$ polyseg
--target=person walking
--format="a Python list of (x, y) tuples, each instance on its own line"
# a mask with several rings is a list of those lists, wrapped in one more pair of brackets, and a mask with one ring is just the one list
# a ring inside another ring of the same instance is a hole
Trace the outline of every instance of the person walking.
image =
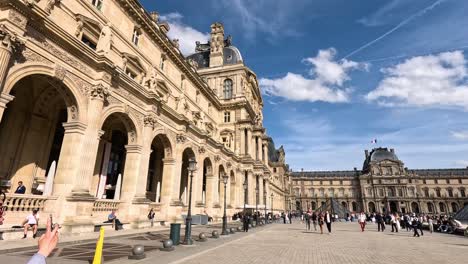
[(152, 207), (150, 211), (148, 214), (148, 219), (150, 220), (151, 226), (152, 228), (154, 225), (154, 221), (155, 213)]
[(391, 218), (390, 223), (391, 223), (392, 231), (390, 232), (398, 232), (398, 231), (396, 223), (396, 218), (394, 214), (392, 214), (390, 216)]
[(380, 231), (384, 232), (385, 228), (385, 224), (383, 214), (379, 212), (376, 216), (376, 219), (378, 227), (378, 232), (380, 232)]
[(318, 217), (318, 220), (321, 234), (323, 234), (324, 217), (323, 213), (320, 213)]
[(289, 223), (292, 224), (292, 214), (290, 211), (288, 216), (289, 218)]
[(250, 218), (246, 213), (243, 217), (243, 228), (244, 232), (248, 232), (249, 226)]
[(422, 221), (422, 216), (417, 218), (418, 223), (417, 227), (419, 231), (420, 229), (421, 236), (424, 236)]
[(35, 240), (37, 233), (39, 219), (38, 210), (37, 211), (36, 209), (32, 211), (32, 214), (28, 215), (24, 221), (23, 223), (24, 227), (24, 235), (22, 239), (24, 239), (27, 237), (27, 233), (29, 228), (32, 228), (33, 232), (33, 237)]
[(311, 227), (310, 229), (311, 225), (310, 227), (311, 222), (311, 218), (310, 220), (311, 216), (310, 211), (308, 212), (304, 215), (306, 226), (306, 230), (309, 231), (310, 231)]
[(432, 216), (428, 216), (428, 220), (429, 230), (431, 234), (433, 233), (434, 229), (433, 222), (433, 220)]
[(365, 230), (367, 216), (363, 213), (365, 212), (361, 212), (359, 216), (358, 217), (358, 221), (361, 228), (361, 231), (364, 232)]
[(326, 211), (324, 218), (324, 220), (326, 224), (328, 230), (328, 234), (331, 234), (332, 218), (334, 217), (328, 212), (330, 211)]
[(412, 223), (412, 227), (414, 231), (413, 237), (420, 237), (419, 233), (418, 232), (418, 219), (415, 217), (413, 217)]
[(317, 216), (316, 212), (313, 212), (312, 217), (311, 215), (313, 225), (314, 227), (314, 231), (317, 231)]

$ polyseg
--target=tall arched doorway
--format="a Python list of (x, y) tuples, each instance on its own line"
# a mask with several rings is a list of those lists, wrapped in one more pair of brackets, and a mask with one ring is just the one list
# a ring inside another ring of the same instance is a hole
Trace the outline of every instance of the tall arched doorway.
[(398, 209), (397, 202), (393, 201), (392, 200), (389, 204), (390, 208), (390, 212), (393, 213), (399, 212), (398, 211)]
[(376, 212), (375, 209), (375, 204), (373, 202), (369, 202), (368, 205), (369, 209), (368, 207), (370, 213), (372, 213)]
[(317, 209), (316, 206), (316, 202), (313, 202), (312, 200), (311, 204), (312, 210), (316, 210)]
[(183, 151), (182, 158), (182, 162), (181, 175), (179, 192), (179, 196), (180, 202), (181, 200), (184, 205), (187, 205), (189, 200), (189, 191), (188, 187), (189, 181), (189, 173), (188, 169), (189, 165), (189, 160), (191, 159), (195, 159), (195, 155), (192, 149), (191, 148), (187, 148)]
[[(75, 98), (70, 90), (60, 81), (46, 75), (31, 75), (22, 79), (15, 84), (10, 93), (14, 97), (13, 101), (9, 102), (0, 123), (0, 179), (11, 180), (12, 184), (11, 191), (15, 191), (17, 182), (22, 181), (26, 187), (26, 193), (40, 194), (44, 191), (47, 175), (55, 176), (55, 165), (60, 162), (62, 145), (65, 134), (64, 123), (78, 119), (78, 109)], [(52, 190), (48, 190), (49, 195)]]
[(207, 182), (207, 178), (213, 176), (213, 170), (211, 161), (209, 158), (205, 158), (203, 162), (203, 170), (202, 189), (202, 203), (206, 205), (207, 201), (207, 197), (211, 197), (212, 190), (209, 188), (208, 187)]
[(123, 178), (125, 177), (124, 172), (127, 152), (126, 147), (129, 142), (129, 135), (135, 135), (135, 128), (129, 117), (123, 113), (111, 113), (105, 120), (102, 126), (104, 133), (101, 137), (95, 168), (95, 175), (99, 175), (95, 187), (96, 198), (102, 199), (120, 199)]
[(458, 212), (459, 208), (457, 203), (453, 202), (451, 204), (453, 214), (454, 213)]
[(428, 212), (430, 213), (434, 213), (434, 205), (430, 202), (427, 203)]
[(441, 213), (445, 213), (446, 211), (446, 207), (444, 203), (442, 202), (439, 203), (439, 208)]
[(347, 210), (348, 210), (348, 206), (346, 202), (344, 201), (342, 202), (341, 203), (342, 207), (346, 209)]
[(149, 160), (148, 175), (147, 185), (146, 192), (146, 198), (154, 202), (161, 202), (162, 191), (164, 170), (164, 159), (171, 157), (172, 151), (171, 145), (166, 135), (160, 134), (153, 139), (151, 146), (150, 162)]
[(418, 203), (414, 202), (412, 202), (411, 205), (412, 212), (415, 213), (419, 214), (420, 212)]
[(353, 212), (357, 212), (358, 211), (358, 207), (356, 202), (352, 202), (352, 210)]

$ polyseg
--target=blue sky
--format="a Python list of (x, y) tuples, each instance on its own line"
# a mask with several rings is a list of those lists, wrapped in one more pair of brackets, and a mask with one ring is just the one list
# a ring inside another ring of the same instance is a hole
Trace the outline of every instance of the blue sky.
[[(264, 98), (264, 124), (277, 146), (284, 145), (288, 162), (294, 170), (348, 170), (362, 167), (364, 150), (379, 146), (393, 148), (408, 168), (448, 168), (468, 166), (468, 18), (468, 1), (461, 0), (220, 0), (189, 1), (185, 0), (142, 0), (143, 5), (149, 10), (157, 10), (171, 25), (170, 37), (179, 38), (182, 52), (189, 54), (194, 48), (194, 42), (207, 40), (210, 23), (217, 21), (224, 23), (226, 34), (233, 35), (233, 42), (240, 50), (247, 65), (257, 73)], [(369, 144), (373, 138), (379, 140), (377, 145)]]

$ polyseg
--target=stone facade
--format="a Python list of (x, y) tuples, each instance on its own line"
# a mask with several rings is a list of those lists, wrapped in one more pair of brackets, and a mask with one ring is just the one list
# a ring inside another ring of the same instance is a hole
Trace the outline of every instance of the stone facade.
[(443, 169), (411, 170), (405, 167), (403, 162), (399, 160), (393, 149), (381, 148), (376, 148), (369, 153), (366, 149), (363, 170), (341, 171), (292, 172), (291, 177), (297, 209), (306, 210), (310, 208), (314, 210), (326, 203), (331, 197), (337, 201), (349, 211), (358, 212), (362, 210), (366, 212), (401, 212), (406, 213), (410, 212), (439, 213), (454, 213), (468, 204), (468, 168), (462, 169)]
[[(245, 202), (248, 208), (271, 209), (271, 201), (267, 197), (275, 197), (274, 210), (285, 210), (285, 196), (289, 195), (289, 176), (283, 150), (275, 149), (262, 124), (262, 100), (256, 76), (243, 62), (239, 51), (232, 45), (230, 36), (224, 40), (224, 29), (221, 23), (213, 23), (211, 40), (208, 45), (209, 64), (203, 67), (190, 57), (186, 58), (180, 52), (177, 40), (168, 39), (169, 24), (160, 21), (157, 12), (147, 13), (137, 0), (87, 0), (65, 1), (0, 0), (0, 143), (0, 176), (3, 188), (10, 188), (6, 205), (10, 211), (5, 224), (15, 223), (27, 213), (21, 211), (39, 208), (46, 213), (53, 213), (56, 220), (63, 225), (64, 232), (74, 233), (92, 231), (94, 223), (104, 221), (110, 210), (116, 209), (120, 218), (134, 228), (147, 226), (147, 210), (155, 208), (158, 220), (180, 221), (188, 208), (190, 174), (187, 169), (190, 158), (197, 160), (197, 169), (193, 175), (192, 207), (194, 215), (205, 212), (217, 219), (221, 219), (224, 193), (222, 176), (227, 173), (226, 198), (229, 216), (243, 209)], [(12, 194), (17, 181), (23, 181), (28, 189), (25, 195)], [(197, 44), (197, 53), (201, 52), (204, 44)], [(243, 182), (248, 183), (245, 196)]]

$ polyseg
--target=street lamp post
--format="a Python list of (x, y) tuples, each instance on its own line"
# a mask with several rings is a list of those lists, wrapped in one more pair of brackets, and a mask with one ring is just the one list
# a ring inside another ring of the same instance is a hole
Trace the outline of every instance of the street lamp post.
[(267, 204), (266, 206), (267, 200), (267, 193), (265, 189), (263, 193), (264, 195), (263, 194), (264, 200), (264, 204), (265, 220), (265, 224), (269, 223), (268, 222), (267, 209)]
[(255, 214), (256, 218), (255, 216), (256, 222), (256, 226), (258, 226), (258, 216), (259, 218), (258, 211), (258, 204), (259, 190), (258, 185), (255, 190), (256, 194), (256, 209)]
[(246, 213), (246, 206), (247, 200), (246, 202), (247, 198), (247, 188), (248, 186), (246, 181), (245, 180), (243, 184), (244, 192), (244, 200), (243, 215), (245, 219)]
[(227, 223), (226, 206), (226, 188), (228, 180), (228, 177), (226, 173), (224, 173), (222, 177), (224, 185), (224, 210), (223, 219), (222, 230), (223, 228), (221, 235), (228, 235), (227, 228)]
[(189, 202), (188, 213), (186, 219), (185, 238), (183, 244), (188, 245), (192, 245), (193, 241), (191, 237), (191, 228), (192, 220), (191, 211), (192, 193), (193, 173), (195, 172), (197, 168), (196, 167), (197, 163), (195, 159), (196, 158), (193, 158), (189, 159), (189, 165), (188, 170), (190, 174), (189, 198)]
[(274, 194), (272, 192), (271, 197), (271, 206), (270, 204), (271, 208), (271, 213), (273, 216), (273, 198)]

